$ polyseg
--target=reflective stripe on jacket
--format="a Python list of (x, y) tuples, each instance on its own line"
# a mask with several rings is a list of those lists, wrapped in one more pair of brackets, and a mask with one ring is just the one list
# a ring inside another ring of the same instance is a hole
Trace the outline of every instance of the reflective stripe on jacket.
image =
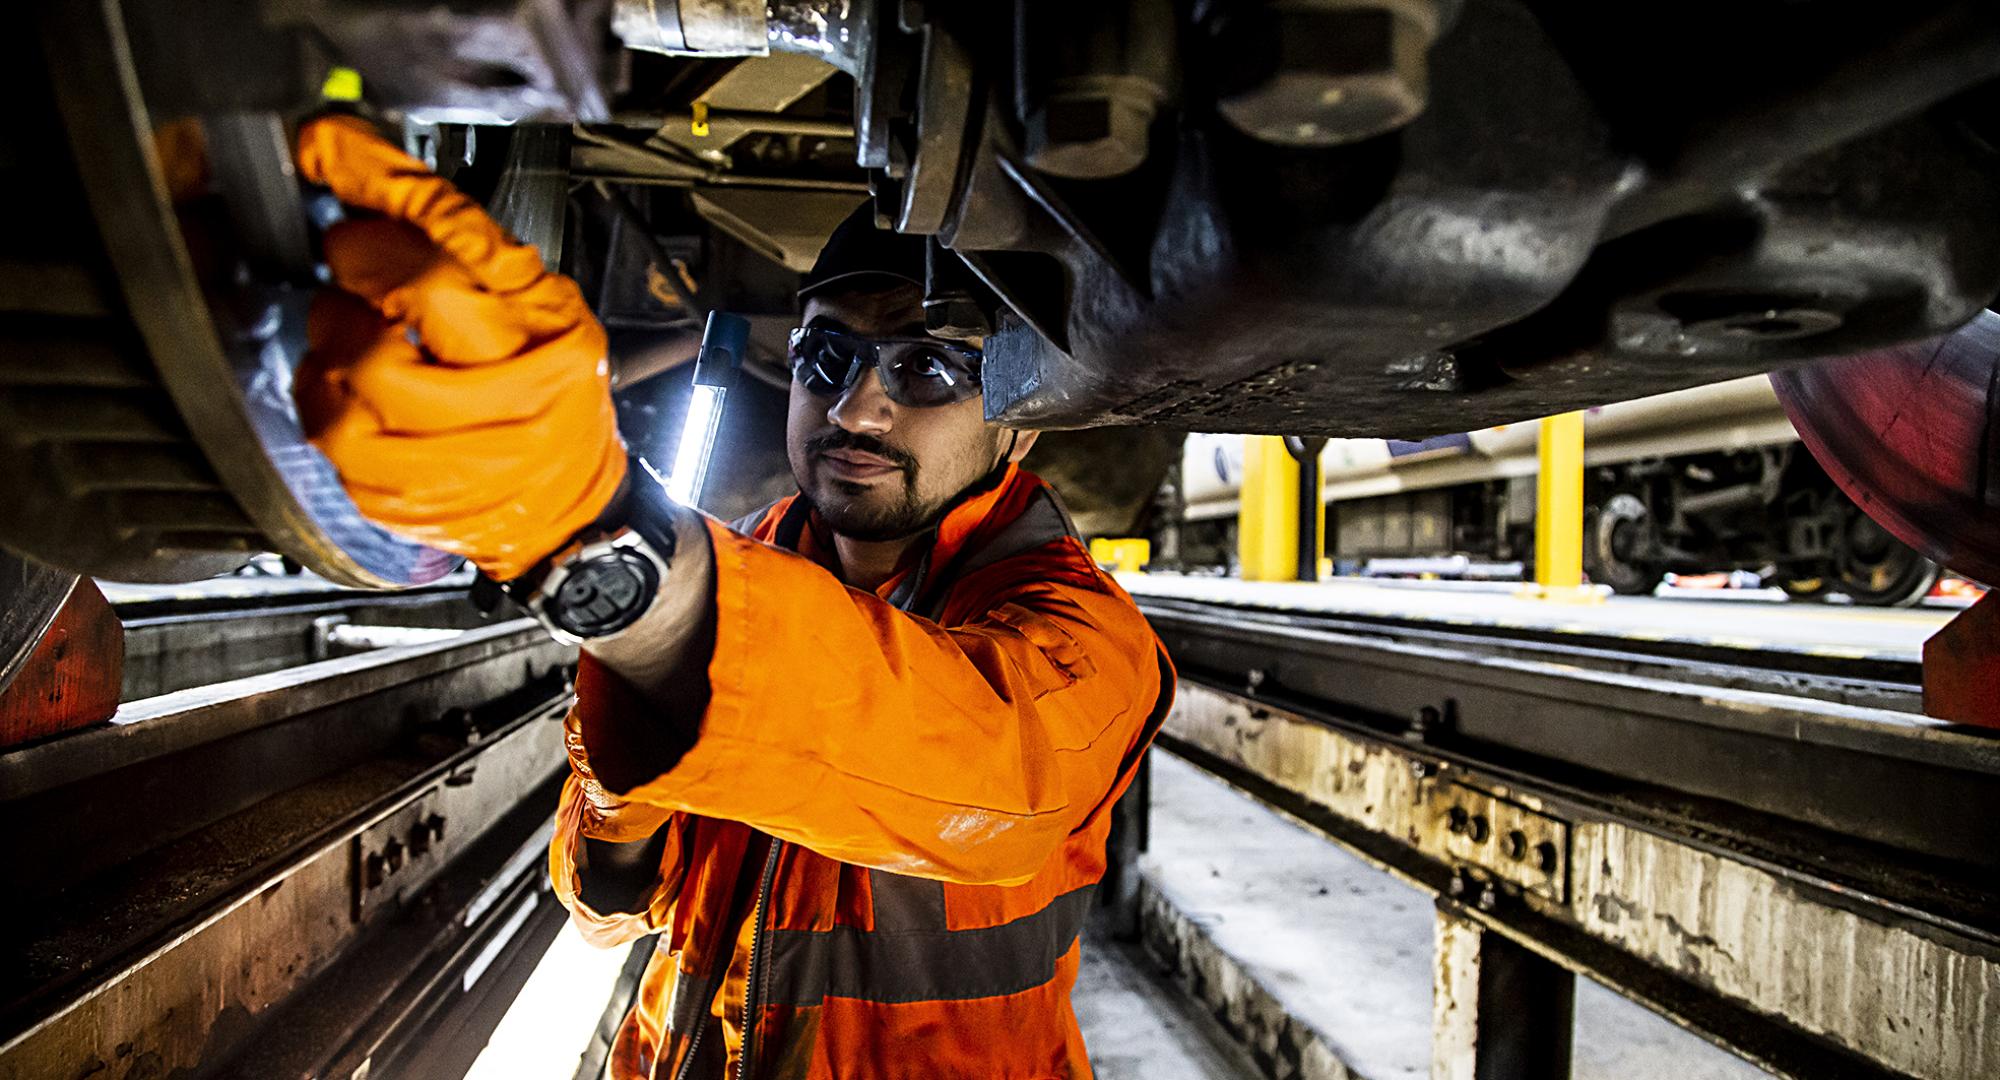
[[(650, 707), (586, 657), (570, 722), (573, 773), (564, 790), (550, 862), (556, 890), (590, 940), (609, 947), (654, 932), (661, 937), (611, 1055), (614, 1079), (691, 1077), (726, 1064), (728, 1077), (1079, 1079), (1091, 1075), (1068, 997), (1079, 967), (1078, 936), (1104, 865), (1110, 814), (1166, 710), (1173, 680), (1163, 649), (1129, 597), (1095, 565), (1043, 482), (1011, 467), (999, 484), (948, 513), (924, 556), (874, 593), (848, 588), (809, 558), (820, 538), (796, 496), (769, 509), (746, 536), (714, 524), (716, 628), (709, 703), (696, 741), (670, 770), (623, 793), (608, 793), (591, 773), (584, 736), (600, 721), (644, 719)], [(668, 830), (658, 878), (635, 914), (598, 913), (577, 898), (580, 837), (632, 841)], [(757, 875), (747, 979), (726, 986), (725, 1014), (746, 1017), (742, 1064), (734, 1037), (718, 1056), (709, 1010), (735, 949), (728, 918), (741, 875)], [(754, 830), (775, 838), (762, 865), (745, 866)]]

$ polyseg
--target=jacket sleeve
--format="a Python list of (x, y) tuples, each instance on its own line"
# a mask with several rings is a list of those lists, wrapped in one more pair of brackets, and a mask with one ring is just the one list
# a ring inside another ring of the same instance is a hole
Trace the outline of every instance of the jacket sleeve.
[(960, 608), (983, 613), (946, 627), (903, 613), (870, 593), (848, 588), (810, 561), (717, 527), (711, 528), (715, 552), (715, 648), (709, 668), (710, 698), (697, 738), (672, 768), (623, 794), (635, 803), (743, 822), (843, 862), (962, 883), (1015, 884), (1034, 876), (1057, 846), (1109, 797), (1164, 706), (1163, 655), (1149, 626), (1128, 597), (1071, 540), (993, 564), (959, 585)]
[[(593, 772), (582, 748), (576, 709), (565, 720), (565, 739), (571, 770), (562, 789), (548, 857), (552, 887), (587, 941), (603, 949), (623, 944), (665, 928), (684, 875), (682, 833), (685, 827), (685, 816), (657, 806), (625, 799), (606, 791)], [(641, 843), (662, 830), (667, 831), (656, 875), (629, 911), (599, 912), (584, 900), (585, 839), (624, 843)], [(609, 676), (601, 670), (580, 672), (578, 694), (599, 700), (618, 694), (616, 687), (591, 684)]]

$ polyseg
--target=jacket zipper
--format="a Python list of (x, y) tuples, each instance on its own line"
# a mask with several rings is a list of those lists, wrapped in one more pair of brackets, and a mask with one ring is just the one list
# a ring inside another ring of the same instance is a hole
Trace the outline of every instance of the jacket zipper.
[(759, 1007), (761, 966), (759, 962), (763, 940), (763, 925), (768, 896), (774, 881), (783, 841), (773, 838), (762, 872), (752, 914), (753, 921), (750, 954), (746, 979), (744, 1014), (744, 1034), (736, 1080), (748, 1080), (752, 1058), (755, 1050), (755, 1033), (757, 1013)]
[[(746, 1010), (745, 1047), (747, 1051), (750, 1020), (747, 1009), (749, 1000), (754, 996), (757, 948), (765, 897), (775, 872), (778, 840), (773, 839), (773, 848), (767, 857), (753, 905), (752, 947), (750, 969), (746, 974)], [(704, 1032), (707, 1026), (705, 1009), (701, 1021), (691, 1035), (680, 1066), (675, 1072), (673, 1080), (687, 1080)], [(715, 974), (709, 983), (719, 991), (726, 985), (727, 972), (733, 950), (719, 951)], [(739, 1078), (743, 1073), (743, 1066), (739, 1063)]]
[[(708, 1015), (706, 1005), (699, 1014), (699, 1021), (690, 1037), (681, 1062), (674, 1075), (674, 1080), (687, 1080), (701, 1042), (702, 1036), (708, 1025)], [(722, 952), (722, 977), (726, 977), (726, 966), (730, 953)], [(719, 977), (713, 984), (719, 989), (723, 984)]]

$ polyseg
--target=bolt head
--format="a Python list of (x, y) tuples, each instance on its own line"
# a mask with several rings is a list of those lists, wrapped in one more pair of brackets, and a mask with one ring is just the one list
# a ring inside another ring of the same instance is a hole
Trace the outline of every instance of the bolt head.
[(1476, 901), (1478, 908), (1485, 911), (1492, 911), (1498, 904), (1498, 894), (1493, 884), (1489, 883), (1482, 887)]
[(1384, 0), (1372, 3), (1281, 3), (1260, 7), (1223, 24), (1216, 40), (1218, 69), (1227, 73), (1217, 108), (1234, 127), (1264, 142), (1301, 147), (1326, 147), (1362, 140), (1400, 128), (1422, 112), (1428, 98), (1428, 49), (1435, 36), (1435, 8), (1430, 4)]
[(1143, 80), (1121, 77), (1065, 80), (1052, 89), (1047, 99), (1026, 118), (1024, 153), (1029, 164), (1046, 174), (1071, 179), (1106, 179), (1127, 174), (1144, 162), (1149, 152), (1149, 133), (1157, 111), (1157, 89)]
[(958, 294), (925, 300), (923, 306), (927, 333), (932, 336), (952, 340), (964, 340), (991, 332), (985, 314), (970, 296)]

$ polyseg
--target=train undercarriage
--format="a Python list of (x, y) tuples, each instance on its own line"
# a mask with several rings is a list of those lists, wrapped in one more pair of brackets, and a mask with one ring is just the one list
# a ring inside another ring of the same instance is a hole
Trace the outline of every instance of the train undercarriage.
[[(268, 549), (351, 585), (405, 585), (442, 572), (446, 562), (360, 521), (299, 433), (282, 390), (297, 353), (300, 298), (313, 285), (310, 198), (290, 177), (288, 125), (330, 104), (375, 115), (581, 281), (619, 337), (614, 356), (628, 384), (686, 363), (699, 316), (721, 306), (753, 317), (753, 376), (775, 383), (792, 282), (829, 224), (865, 198), (883, 225), (936, 239), (926, 297), (934, 333), (985, 336), (987, 412), (999, 422), (1100, 433), (1050, 440), (1043, 468), (1072, 476), (1072, 497), (1110, 533), (1131, 528), (1185, 429), (1418, 438), (1775, 370), (1813, 451), (1877, 513), (1924, 483), (1923, 511), (1887, 515), (1888, 531), (1974, 576), (1996, 577), (1987, 472), (1992, 340), (1985, 307), (2000, 290), (2000, 135), (1993, 123), (2000, 23), (1983, 3), (1605, 7), (1511, 0), (1277, 0), (1271, 3), (881, 4), (842, 0), (777, 4), (479, 3), (442, 8), (337, 0), (32, 4), (7, 66), (18, 119), (7, 138), (5, 183), (32, 215), (8, 239), (0, 472), (20, 508), (0, 536), (11, 549), (71, 571), (152, 581), (199, 576)], [(1938, 381), (1925, 423), (1853, 391), (1888, 366)], [(676, 418), (672, 405), (630, 409), (635, 443)], [(1933, 371), (1922, 343), (1944, 339), (1962, 361)], [(1896, 420), (1929, 433), (1930, 448), (1897, 443)], [(1705, 55), (1698, 79), (1677, 58)]]
[[(783, 491), (784, 345), (799, 278), (832, 225), (865, 200), (881, 226), (931, 238), (924, 306), (930, 335), (983, 341), (987, 418), (1049, 432), (1033, 458), (1099, 535), (1142, 532), (1186, 432), (1425, 441), (1752, 375), (1770, 413), (1753, 439), (1588, 457), (1592, 577), (1637, 592), (1666, 572), (1753, 565), (1796, 592), (1900, 604), (1943, 568), (2000, 584), (2000, 9), (1988, 0), (1618, 3), (1541, 0), (457, 0), (27, 0), (0, 41), (0, 186), (17, 212), (0, 249), (0, 707), (0, 734), (0, 846), (17, 878), (0, 942), (0, 1076), (457, 1076), (562, 921), (541, 858), (575, 656), (526, 620), (472, 609), (454, 559), (368, 522), (301, 431), (290, 394), (328, 206), (297, 179), (289, 143), (300, 120), (332, 108), (372, 119), (578, 281), (611, 334), (622, 435), (643, 453), (673, 437), (704, 316), (743, 313), (752, 341), (704, 508), (725, 518)], [(1245, 583), (1155, 575), (1141, 604), (1182, 665), (1182, 695), (1161, 744), (1409, 889), (1438, 933), (1416, 1036), (1437, 1076), (1566, 1077), (1576, 974), (1781, 1077), (1994, 1075), (2000, 942), (1994, 847), (1976, 827), (1996, 813), (1990, 685), (1997, 600), (1955, 622), (1885, 658), (1837, 640), (1766, 649), (1618, 632), (1289, 609), (1182, 592)], [(1342, 1050), (1216, 956), (1221, 936), (1146, 875), (1143, 783), (1110, 854), (1107, 904), (1274, 1075)], [(1415, 554), (1418, 521), (1445, 551), (1520, 560), (1528, 527), (1520, 472), (1397, 488), (1385, 467), (1328, 502), (1335, 555)], [(245, 601), (222, 575), (270, 553), (316, 574)], [(159, 583), (108, 603), (91, 581)], [(1273, 926), (1328, 892), (1282, 898)], [(1937, 614), (1816, 611), (1884, 622)]]

